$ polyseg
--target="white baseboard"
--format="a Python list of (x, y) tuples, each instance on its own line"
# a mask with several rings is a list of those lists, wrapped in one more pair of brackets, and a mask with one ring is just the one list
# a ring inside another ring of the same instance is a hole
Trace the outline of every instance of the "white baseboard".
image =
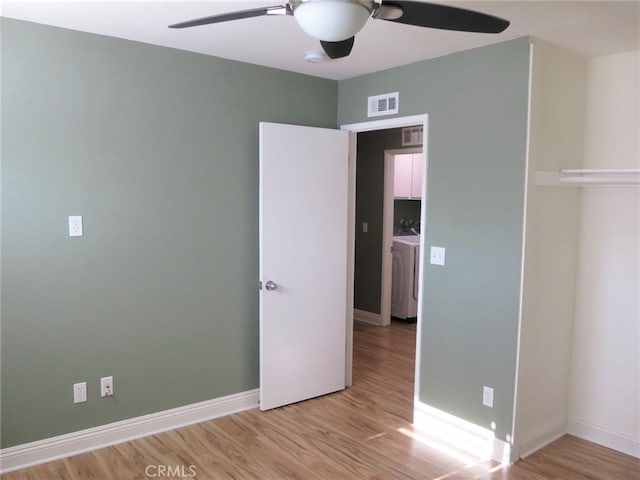
[(494, 432), (426, 404), (414, 399), (414, 425), (417, 432), (425, 432), (420, 434), (428, 437), (436, 449), (457, 450), (468, 453), (477, 459), (491, 459), (504, 465), (510, 464), (511, 444), (495, 438)]
[(146, 415), (75, 432), (7, 448), (0, 450), (0, 474), (40, 464), (140, 438), (204, 421), (255, 408), (259, 406), (259, 389), (248, 391), (198, 403)]
[(353, 316), (355, 321), (357, 321), (378, 326), (384, 326), (385, 324), (380, 314), (377, 314), (357, 309), (354, 310)]
[(524, 458), (551, 443), (567, 433), (567, 420), (565, 417), (556, 419), (537, 429), (526, 437), (521, 440), (515, 439), (518, 446), (519, 458)]
[(569, 418), (568, 425), (568, 433), (577, 437), (635, 457), (640, 459), (640, 438), (634, 437), (599, 426), (590, 423), (585, 421), (573, 418)]

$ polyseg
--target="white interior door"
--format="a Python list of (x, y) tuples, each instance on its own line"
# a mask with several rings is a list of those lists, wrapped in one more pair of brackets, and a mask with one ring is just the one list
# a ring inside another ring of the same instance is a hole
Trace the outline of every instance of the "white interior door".
[(335, 130), (268, 123), (260, 123), (260, 130), (260, 315), (260, 406), (265, 410), (345, 389), (345, 377), (348, 221), (348, 132)]

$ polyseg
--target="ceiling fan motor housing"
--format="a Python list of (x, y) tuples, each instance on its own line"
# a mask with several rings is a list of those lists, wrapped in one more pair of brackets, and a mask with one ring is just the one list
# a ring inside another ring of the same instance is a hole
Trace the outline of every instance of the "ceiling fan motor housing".
[(375, 0), (291, 0), (290, 4), (295, 18), (301, 29), (310, 36), (322, 41), (337, 42), (351, 38), (362, 29), (372, 13), (379, 5)]

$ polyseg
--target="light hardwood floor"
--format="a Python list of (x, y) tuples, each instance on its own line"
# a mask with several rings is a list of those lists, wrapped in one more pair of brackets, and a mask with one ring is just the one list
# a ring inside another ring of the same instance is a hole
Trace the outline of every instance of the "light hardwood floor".
[[(460, 458), (443, 453), (414, 438), (411, 424), (412, 410), (415, 325), (398, 323), (385, 328), (357, 324), (355, 331), (354, 370), (354, 385), (345, 391), (267, 412), (248, 411), (5, 475), (1, 480), (119, 480), (161, 478), (194, 478), (198, 480), (237, 479), (346, 479), (412, 479), (445, 480), (480, 479), (539, 480), (545, 479), (640, 480), (640, 460), (613, 451), (570, 436), (565, 436), (542, 450), (508, 468), (503, 468), (494, 462)], [(177, 475), (165, 476), (170, 466)]]

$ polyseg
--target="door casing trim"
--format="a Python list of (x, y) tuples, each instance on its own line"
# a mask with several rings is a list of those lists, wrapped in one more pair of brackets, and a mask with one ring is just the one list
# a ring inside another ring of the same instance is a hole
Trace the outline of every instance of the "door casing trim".
[[(349, 178), (348, 251), (347, 286), (348, 284), (346, 322), (346, 355), (345, 378), (346, 386), (351, 386), (353, 382), (353, 327), (354, 323), (353, 312), (354, 303), (353, 292), (355, 263), (355, 226), (356, 172), (357, 133), (364, 132), (411, 126), (421, 124), (423, 128), (423, 142), (422, 146), (423, 156), (422, 200), (420, 225), (425, 228), (427, 224), (426, 219), (427, 188), (429, 156), (428, 147), (428, 113), (416, 115), (341, 125), (340, 129), (350, 131), (349, 154)], [(423, 280), (424, 268), (420, 269), (419, 288), (415, 368), (414, 395), (414, 405), (418, 405), (418, 394), (419, 390), (421, 345)], [(424, 237), (421, 236), (420, 245), (420, 257), (424, 263), (425, 255)]]

